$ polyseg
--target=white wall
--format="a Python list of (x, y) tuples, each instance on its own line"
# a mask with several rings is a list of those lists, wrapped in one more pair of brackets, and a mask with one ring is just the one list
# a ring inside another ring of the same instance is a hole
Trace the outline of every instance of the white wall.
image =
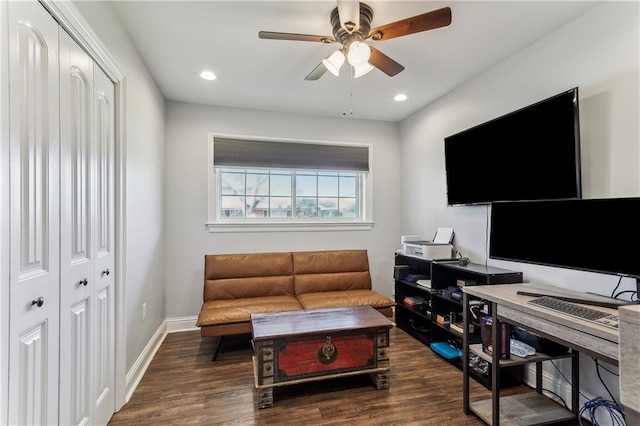
[[(625, 2), (617, 3), (610, 2), (596, 8), (549, 36), (475, 78), (453, 92), (416, 113), (401, 124), (402, 198), (403, 232), (425, 233), (437, 226), (453, 226), (456, 232), (455, 247), (477, 264), (486, 262), (486, 233), (488, 206), (447, 207), (444, 165), (444, 137), (576, 86), (579, 90), (582, 162), (583, 198), (640, 196), (639, 55), (638, 3)], [(601, 291), (603, 281), (616, 284), (617, 278), (560, 269), (494, 261), (489, 259), (487, 263), (523, 271), (529, 280), (546, 282), (589, 291)]]
[[(163, 209), (164, 201), (165, 105), (163, 96), (131, 43), (108, 2), (94, 2), (76, 1), (75, 5), (126, 76), (126, 102), (125, 193), (125, 245), (124, 284), (126, 307), (126, 367), (128, 372), (166, 316), (165, 308), (164, 245), (164, 220)], [(146, 321), (141, 320), (142, 303), (146, 303)]]
[[(640, 53), (639, 6), (638, 2), (605, 2), (569, 24), (487, 71), (410, 117), (401, 124), (401, 144), (403, 233), (427, 233), (438, 225), (455, 227), (455, 247), (474, 262), (522, 271), (526, 281), (548, 283), (583, 291), (591, 291), (608, 295), (616, 285), (618, 277), (527, 264), (487, 260), (487, 240), (488, 206), (447, 207), (443, 149), (445, 137), (576, 86), (579, 86), (583, 191), (583, 198), (640, 196), (640, 154), (639, 57)], [(595, 377), (592, 360), (582, 360), (583, 385), (594, 395), (608, 396)], [(620, 289), (635, 289), (635, 280), (624, 279)], [(550, 244), (565, 244), (571, 249), (571, 241), (549, 241)]]
[[(166, 242), (167, 318), (198, 315), (202, 302), (204, 254), (339, 249), (368, 249), (373, 289), (388, 296), (392, 295), (392, 274), (394, 250), (399, 245), (399, 144), (397, 124), (381, 122), (205, 106), (170, 101), (167, 105), (166, 198)], [(373, 187), (373, 209), (374, 229), (370, 231), (210, 233), (205, 226), (207, 219), (207, 136), (209, 132), (250, 136), (342, 142), (365, 143), (372, 145), (372, 159), (371, 176)]]

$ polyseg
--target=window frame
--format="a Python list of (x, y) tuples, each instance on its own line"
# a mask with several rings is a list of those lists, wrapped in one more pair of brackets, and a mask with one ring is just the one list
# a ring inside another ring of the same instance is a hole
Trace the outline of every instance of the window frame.
[[(372, 213), (372, 146), (368, 144), (359, 144), (353, 143), (274, 138), (213, 133), (209, 132), (207, 136), (208, 143), (207, 164), (207, 184), (208, 218), (206, 225), (209, 232), (254, 232), (277, 231), (349, 231), (372, 230), (374, 225)], [(219, 172), (214, 166), (214, 137), (219, 137), (251, 139), (266, 141), (288, 142), (339, 145), (368, 146), (370, 170), (368, 173), (356, 172), (359, 177), (360, 209), (361, 213), (359, 217), (353, 218), (337, 217), (333, 218), (299, 218), (295, 219), (281, 218), (222, 218), (218, 209), (221, 195), (218, 190)]]

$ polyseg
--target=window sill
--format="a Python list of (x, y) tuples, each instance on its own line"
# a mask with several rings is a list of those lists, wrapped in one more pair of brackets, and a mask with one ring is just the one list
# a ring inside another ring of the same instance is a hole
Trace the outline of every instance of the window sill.
[(223, 233), (260, 232), (304, 232), (327, 231), (369, 231), (373, 230), (374, 222), (370, 221), (364, 222), (329, 222), (325, 223), (321, 222), (275, 222), (271, 223), (261, 222), (244, 222), (240, 223), (234, 222), (212, 222), (206, 223), (207, 230), (212, 233)]

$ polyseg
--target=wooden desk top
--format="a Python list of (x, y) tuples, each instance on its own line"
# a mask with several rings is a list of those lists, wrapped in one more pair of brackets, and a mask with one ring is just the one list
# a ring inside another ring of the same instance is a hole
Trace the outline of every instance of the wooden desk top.
[[(543, 293), (551, 296), (584, 297), (596, 299), (600, 296), (583, 293), (545, 284), (535, 283), (469, 286), (463, 288), (463, 292), (497, 304), (498, 317), (528, 329), (535, 333), (577, 350), (597, 357), (616, 366), (619, 358), (618, 351), (619, 331), (528, 303), (527, 302), (537, 297), (517, 295), (518, 290), (535, 293)], [(590, 308), (617, 315), (617, 310), (589, 305)]]
[(341, 331), (369, 329), (392, 328), (394, 324), (385, 316), (370, 306), (359, 306), (355, 307), (347, 307), (320, 309), (313, 309), (275, 313), (252, 314), (251, 318), (253, 329), (253, 339), (257, 341), (285, 337), (337, 332)]

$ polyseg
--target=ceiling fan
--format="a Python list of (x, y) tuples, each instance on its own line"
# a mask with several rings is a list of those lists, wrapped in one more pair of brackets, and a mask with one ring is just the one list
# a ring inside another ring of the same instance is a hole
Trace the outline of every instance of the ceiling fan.
[(325, 59), (305, 77), (305, 80), (317, 80), (328, 70), (333, 74), (337, 76), (345, 58), (354, 69), (354, 78), (361, 77), (376, 67), (389, 76), (394, 76), (404, 70), (404, 66), (389, 57), (374, 47), (370, 45), (365, 41), (380, 42), (407, 35), (447, 26), (451, 23), (451, 9), (446, 7), (377, 27), (372, 29), (371, 24), (373, 16), (373, 10), (369, 5), (353, 0), (338, 0), (336, 8), (331, 12), (330, 20), (333, 30), (333, 36), (312, 35), (265, 31), (259, 31), (259, 38), (266, 39), (305, 41), (327, 43), (339, 43), (343, 46)]

